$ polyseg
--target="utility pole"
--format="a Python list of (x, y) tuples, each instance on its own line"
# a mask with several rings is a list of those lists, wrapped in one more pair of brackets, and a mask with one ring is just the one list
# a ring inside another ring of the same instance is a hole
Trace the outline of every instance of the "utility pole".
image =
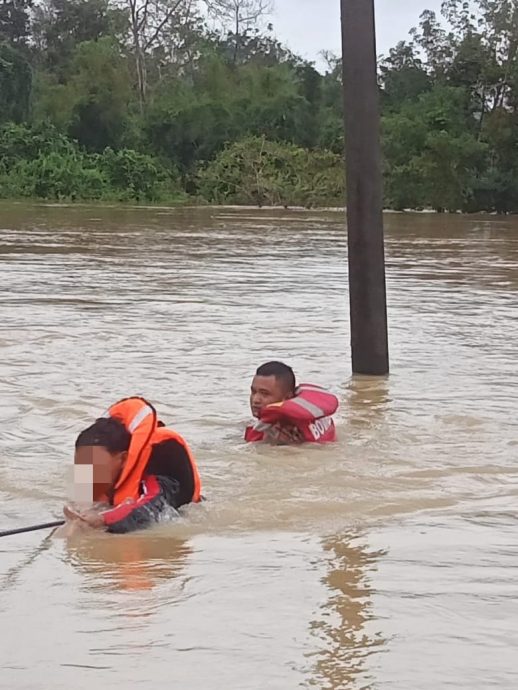
[(348, 252), (352, 365), (353, 373), (382, 376), (389, 372), (383, 219), (379, 100), (377, 77), (374, 0), (341, 0), (342, 45), (346, 151)]

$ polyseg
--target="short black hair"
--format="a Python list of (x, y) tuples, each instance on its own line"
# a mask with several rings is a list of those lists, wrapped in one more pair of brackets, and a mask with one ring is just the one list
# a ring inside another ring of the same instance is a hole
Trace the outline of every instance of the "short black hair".
[(76, 448), (88, 446), (99, 446), (103, 447), (112, 454), (128, 450), (131, 442), (131, 434), (120, 420), (112, 417), (98, 419), (89, 427), (81, 432), (77, 438), (75, 445)]
[(294, 392), (296, 387), (296, 382), (295, 375), (291, 367), (279, 361), (271, 361), (260, 366), (256, 371), (256, 375), (261, 376), (273, 376), (278, 380), (282, 382), (287, 391)]

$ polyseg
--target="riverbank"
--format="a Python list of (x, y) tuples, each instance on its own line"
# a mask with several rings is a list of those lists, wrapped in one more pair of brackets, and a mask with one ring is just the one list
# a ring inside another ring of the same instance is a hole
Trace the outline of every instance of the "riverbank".
[[(328, 213), (347, 213), (347, 206), (327, 206), (308, 208), (301, 206), (264, 205), (260, 206), (255, 205), (219, 204), (205, 202), (201, 200), (192, 198), (180, 199), (175, 202), (158, 202), (154, 203), (131, 201), (82, 200), (74, 201), (48, 201), (36, 198), (26, 199), (14, 198), (16, 199), (0, 199), (0, 206), (28, 206), (47, 208), (81, 208), (151, 210), (194, 210), (207, 209), (252, 212)], [(384, 208), (383, 214), (404, 215), (416, 214), (420, 215), (485, 217), (487, 218), (512, 217), (518, 214), (491, 212), (481, 210), (468, 213), (460, 211), (439, 211), (432, 209), (414, 209), (410, 208), (401, 210)]]

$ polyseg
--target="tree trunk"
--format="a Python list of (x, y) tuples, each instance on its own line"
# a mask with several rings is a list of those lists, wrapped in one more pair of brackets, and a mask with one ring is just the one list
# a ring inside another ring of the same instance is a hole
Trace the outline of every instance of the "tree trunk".
[(235, 12), (235, 40), (233, 60), (233, 64), (236, 65), (237, 63), (240, 35), (240, 26), (239, 9), (237, 6)]

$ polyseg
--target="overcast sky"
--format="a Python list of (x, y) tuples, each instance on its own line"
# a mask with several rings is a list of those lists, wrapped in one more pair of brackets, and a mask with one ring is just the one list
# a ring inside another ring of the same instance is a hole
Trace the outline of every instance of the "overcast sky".
[[(340, 0), (275, 0), (275, 13), (272, 19), (276, 36), (296, 53), (310, 60), (318, 60), (319, 51), (330, 50), (339, 55), (341, 50), (340, 25)], [(400, 40), (407, 39), (409, 30), (418, 24), (419, 16), (424, 9), (431, 9), (439, 13), (442, 0), (375, 0), (377, 29), (377, 52), (384, 54)]]

